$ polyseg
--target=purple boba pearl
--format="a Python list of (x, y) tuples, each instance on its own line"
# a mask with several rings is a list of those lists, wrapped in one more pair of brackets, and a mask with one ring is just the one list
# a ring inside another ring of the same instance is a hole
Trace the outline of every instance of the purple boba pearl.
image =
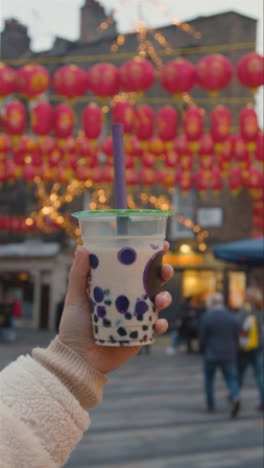
[(93, 292), (95, 300), (99, 303), (103, 301), (104, 299), (104, 293), (103, 289), (102, 289), (99, 287), (95, 287)]
[(93, 314), (94, 310), (94, 302), (91, 298), (89, 301), (90, 313)]
[(136, 260), (137, 256), (137, 254), (135, 250), (131, 248), (125, 247), (118, 252), (118, 258), (119, 262), (125, 265), (129, 265), (133, 264)]
[(147, 303), (145, 301), (139, 300), (138, 300), (135, 307), (135, 315), (143, 315), (146, 311), (147, 313), (148, 308), (149, 308)]
[(122, 314), (125, 314), (128, 310), (129, 306), (129, 302), (128, 298), (124, 295), (119, 295), (121, 296), (117, 297), (116, 302), (115, 302), (117, 310)]
[(97, 256), (94, 254), (90, 254), (90, 264), (92, 269), (96, 269), (97, 268), (99, 264), (99, 260)]
[(104, 318), (106, 314), (106, 310), (105, 307), (101, 306), (98, 306), (97, 309), (97, 314), (100, 318)]

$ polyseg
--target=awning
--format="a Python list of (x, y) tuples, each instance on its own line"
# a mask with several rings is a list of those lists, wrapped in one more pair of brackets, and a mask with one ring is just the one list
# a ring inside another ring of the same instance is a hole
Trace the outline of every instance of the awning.
[(216, 245), (213, 249), (214, 254), (216, 258), (235, 263), (252, 266), (264, 266), (264, 237), (260, 238), (250, 239), (229, 243)]

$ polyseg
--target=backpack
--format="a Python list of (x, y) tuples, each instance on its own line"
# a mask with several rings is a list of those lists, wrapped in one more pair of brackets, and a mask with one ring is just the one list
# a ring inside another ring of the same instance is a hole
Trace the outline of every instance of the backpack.
[(259, 344), (258, 333), (258, 329), (257, 318), (251, 311), (251, 306), (245, 308), (246, 312), (246, 315), (243, 321), (243, 323), (240, 329), (239, 338), (239, 342), (240, 348), (244, 351), (250, 351), (258, 348)]

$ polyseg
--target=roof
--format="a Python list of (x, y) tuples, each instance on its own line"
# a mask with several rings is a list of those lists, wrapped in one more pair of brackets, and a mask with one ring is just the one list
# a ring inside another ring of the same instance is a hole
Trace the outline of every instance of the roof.
[(59, 253), (61, 249), (60, 244), (55, 242), (49, 243), (38, 241), (27, 241), (22, 243), (12, 243), (0, 246), (0, 258), (13, 257), (18, 258), (47, 257), (51, 257), (55, 256)]

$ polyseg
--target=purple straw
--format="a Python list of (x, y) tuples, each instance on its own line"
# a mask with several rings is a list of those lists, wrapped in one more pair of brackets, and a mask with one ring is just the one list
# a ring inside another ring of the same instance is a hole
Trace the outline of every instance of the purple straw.
[(124, 136), (124, 131), (123, 124), (117, 123), (112, 125), (113, 152), (114, 156), (114, 172), (115, 194), (115, 201), (116, 209), (127, 209), (127, 196), (126, 187), (125, 164)]

